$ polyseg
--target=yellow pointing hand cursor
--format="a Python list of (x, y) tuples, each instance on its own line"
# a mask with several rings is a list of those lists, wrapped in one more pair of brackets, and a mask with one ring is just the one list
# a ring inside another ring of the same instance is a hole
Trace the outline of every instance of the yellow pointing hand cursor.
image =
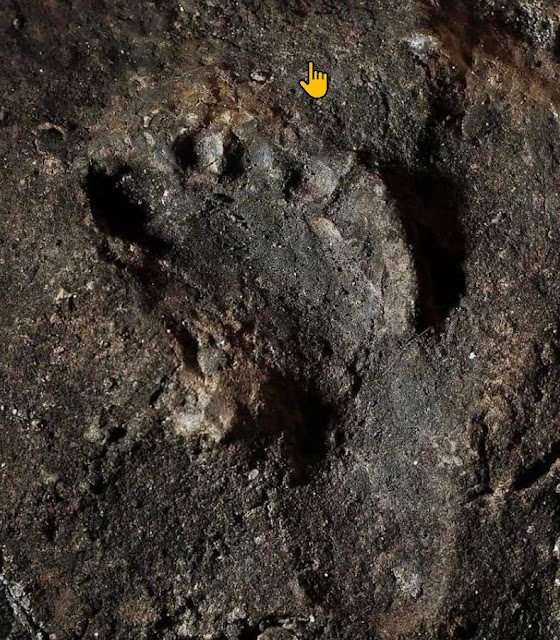
[(327, 85), (328, 78), (327, 77), (327, 73), (318, 72), (313, 70), (313, 62), (309, 61), (309, 75), (308, 82), (300, 81), (300, 86), (312, 97), (316, 99), (321, 98), (327, 93), (328, 86)]

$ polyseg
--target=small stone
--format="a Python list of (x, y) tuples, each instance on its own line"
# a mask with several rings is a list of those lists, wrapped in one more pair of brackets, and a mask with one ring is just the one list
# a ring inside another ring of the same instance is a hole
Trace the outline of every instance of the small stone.
[(219, 371), (225, 367), (227, 360), (225, 353), (220, 349), (213, 346), (201, 348), (197, 355), (198, 364), (203, 374), (209, 376), (214, 375)]
[(221, 133), (216, 132), (205, 135), (197, 139), (195, 146), (196, 155), (200, 168), (215, 174), (220, 174), (223, 168), (224, 146), (223, 137)]
[(55, 303), (59, 304), (71, 298), (72, 294), (71, 294), (62, 287), (60, 287), (55, 297)]
[(268, 77), (262, 72), (258, 70), (254, 70), (250, 75), (251, 79), (255, 81), (255, 82), (264, 83), (267, 81)]

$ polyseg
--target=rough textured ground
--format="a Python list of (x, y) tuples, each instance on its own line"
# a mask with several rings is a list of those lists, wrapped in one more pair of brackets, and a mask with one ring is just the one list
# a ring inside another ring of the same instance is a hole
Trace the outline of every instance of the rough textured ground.
[[(435, 639), (546, 640), (560, 637), (560, 335), (560, 6), (539, 0), (260, 1), (4, 0), (0, 5), (0, 319), (0, 639), (375, 640)], [(299, 89), (310, 59), (330, 77), (329, 95), (316, 102)]]

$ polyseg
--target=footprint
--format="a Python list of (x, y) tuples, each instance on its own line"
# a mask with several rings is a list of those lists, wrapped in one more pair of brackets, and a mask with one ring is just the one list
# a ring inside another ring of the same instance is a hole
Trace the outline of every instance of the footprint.
[[(182, 129), (166, 150), (133, 147), (116, 162), (114, 154), (94, 153), (84, 185), (104, 255), (133, 275), (149, 309), (162, 320), (178, 352), (180, 379), (168, 385), (156, 402), (177, 434), (204, 446), (241, 439), (265, 444), (281, 437), (294, 481), (305, 482), (308, 468), (321, 462), (334, 429), (335, 415), (330, 407), (339, 406), (355, 394), (355, 362), (375, 341), (412, 332), (416, 291), (414, 265), (396, 205), (381, 179), (358, 164), (354, 153), (337, 153), (324, 149), (302, 150), (290, 129), (266, 135), (251, 119), (243, 125), (233, 125), (230, 118), (218, 117), (209, 123)], [(208, 366), (208, 354), (213, 351), (217, 367)]]

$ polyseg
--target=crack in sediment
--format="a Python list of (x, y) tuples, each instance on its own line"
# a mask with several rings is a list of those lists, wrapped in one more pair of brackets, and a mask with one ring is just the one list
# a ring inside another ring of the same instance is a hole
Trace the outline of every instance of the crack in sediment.
[(491, 485), (490, 464), (490, 457), (488, 443), (488, 428), (483, 415), (477, 415), (472, 422), (474, 428), (471, 439), (471, 445), (477, 456), (476, 471), (477, 485), (468, 491), (468, 500), (470, 501), (484, 495), (493, 494), (493, 489)]

